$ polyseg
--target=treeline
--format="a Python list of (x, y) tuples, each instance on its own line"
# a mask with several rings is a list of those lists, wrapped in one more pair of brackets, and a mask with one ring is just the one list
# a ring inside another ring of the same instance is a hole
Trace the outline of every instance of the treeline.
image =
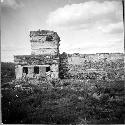
[(15, 77), (15, 64), (10, 62), (2, 62), (1, 65), (1, 82), (2, 84), (7, 82), (11, 82)]

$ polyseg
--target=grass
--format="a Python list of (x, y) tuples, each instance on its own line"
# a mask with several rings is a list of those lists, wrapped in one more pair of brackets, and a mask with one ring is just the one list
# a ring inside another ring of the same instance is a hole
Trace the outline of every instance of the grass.
[[(56, 82), (56, 84), (50, 89), (41, 89), (39, 86), (33, 85), (28, 84), (27, 86), (31, 87), (34, 91), (32, 93), (28, 93), (24, 90), (15, 90), (10, 86), (7, 87), (10, 89), (3, 89), (2, 92), (2, 122), (5, 124), (60, 124), (86, 124), (84, 123), (91, 124), (123, 124), (124, 122), (124, 106), (125, 104), (122, 98), (119, 97), (124, 97), (124, 81), (114, 81), (110, 82), (104, 81), (89, 81), (67, 80), (63, 80), (61, 81)], [(100, 98), (98, 99), (93, 96), (93, 93), (97, 93), (101, 94)], [(63, 86), (63, 89), (60, 89), (58, 84), (60, 84), (60, 86)], [(95, 85), (92, 89), (91, 85)], [(116, 97), (117, 95), (118, 99)], [(79, 89), (82, 88), (84, 89)]]

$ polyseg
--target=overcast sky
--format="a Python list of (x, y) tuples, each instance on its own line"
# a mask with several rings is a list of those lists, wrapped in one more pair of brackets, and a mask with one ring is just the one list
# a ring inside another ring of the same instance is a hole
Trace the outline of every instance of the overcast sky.
[(1, 10), (2, 17), (1, 18), (1, 57), (2, 61), (13, 61), (13, 55), (26, 55), (31, 54), (31, 50), (29, 32), (31, 30), (39, 30), (37, 29), (46, 30), (53, 30), (59, 34), (61, 40), (60, 43), (60, 52), (75, 53), (112, 53), (117, 52), (124, 53), (123, 25), (123, 11), (122, 4), (121, 0), (1, 0), (2, 5)]

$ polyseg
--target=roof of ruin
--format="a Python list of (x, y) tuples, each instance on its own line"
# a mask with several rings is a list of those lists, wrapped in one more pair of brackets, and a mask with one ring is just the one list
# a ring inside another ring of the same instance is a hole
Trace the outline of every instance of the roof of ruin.
[(40, 30), (40, 29), (36, 31), (30, 31), (30, 36), (35, 35), (33, 36), (46, 35), (57, 35), (59, 37), (57, 33), (57, 32), (52, 31), (48, 30)]
[[(48, 30), (39, 30), (37, 31), (30, 31), (30, 37), (34, 36), (32, 37), (39, 36), (51, 36), (55, 39), (59, 41), (58, 42), (60, 41), (60, 37), (58, 36), (57, 32), (52, 31)], [(31, 41), (32, 41), (32, 40), (31, 39)]]

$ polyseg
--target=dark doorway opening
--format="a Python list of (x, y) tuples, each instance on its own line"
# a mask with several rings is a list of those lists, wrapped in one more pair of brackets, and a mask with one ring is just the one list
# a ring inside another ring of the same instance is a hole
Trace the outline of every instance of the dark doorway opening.
[(50, 71), (50, 67), (46, 67), (46, 72)]
[(23, 67), (23, 73), (29, 74), (28, 73), (28, 67)]
[(34, 67), (34, 72), (35, 74), (39, 74), (39, 67), (37, 66)]
[(46, 38), (46, 41), (52, 41), (53, 39), (54, 38), (50, 35), (49, 34)]

